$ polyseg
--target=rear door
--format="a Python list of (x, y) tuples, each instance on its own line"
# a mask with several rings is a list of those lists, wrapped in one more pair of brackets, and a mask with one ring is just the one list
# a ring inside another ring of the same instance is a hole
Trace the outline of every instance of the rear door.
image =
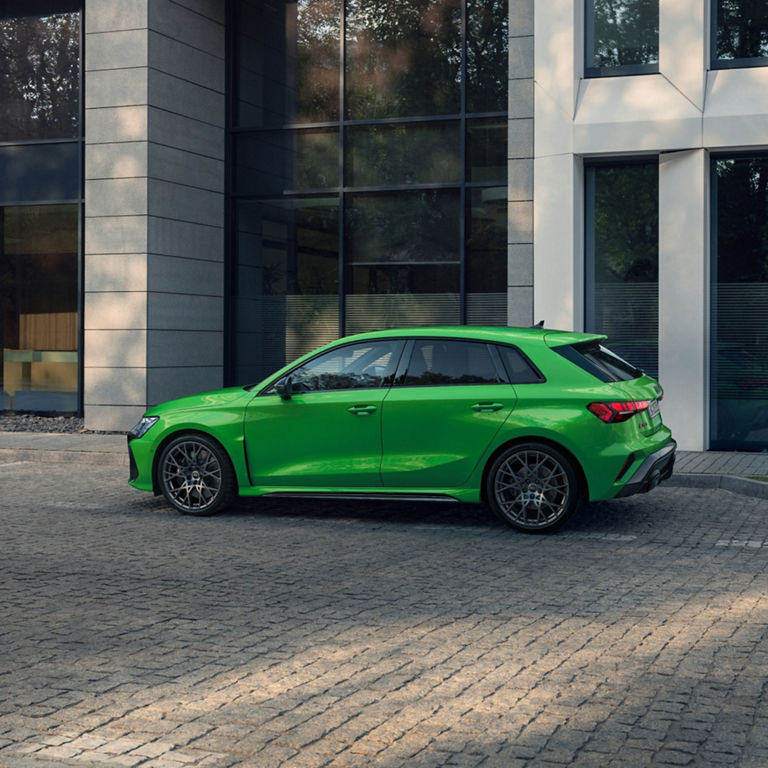
[(514, 407), (516, 399), (513, 387), (507, 383), (498, 355), (492, 345), (481, 342), (449, 339), (415, 339), (408, 344), (403, 357), (408, 362), (402, 366), (395, 383), (384, 399), (382, 410), (382, 454), (381, 477), (383, 486), (410, 488), (456, 488), (466, 482), (481, 456)]

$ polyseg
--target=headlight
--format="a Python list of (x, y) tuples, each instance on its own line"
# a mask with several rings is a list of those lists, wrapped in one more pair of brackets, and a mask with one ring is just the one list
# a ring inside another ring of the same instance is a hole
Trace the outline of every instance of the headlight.
[(136, 439), (141, 438), (160, 418), (156, 416), (149, 417), (145, 416), (140, 419), (140, 420), (129, 432), (128, 434), (131, 438)]

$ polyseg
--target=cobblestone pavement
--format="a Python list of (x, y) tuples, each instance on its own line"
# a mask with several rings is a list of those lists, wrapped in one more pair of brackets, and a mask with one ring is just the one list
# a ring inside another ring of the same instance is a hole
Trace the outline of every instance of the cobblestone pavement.
[(123, 468), (13, 462), (0, 466), (0, 523), (2, 534), (0, 625), (0, 765), (4, 768), (99, 767), (364, 767), (669, 766), (768, 766), (768, 502), (723, 491), (662, 487), (646, 496), (592, 505), (556, 536), (527, 536), (504, 528), (482, 507), (443, 504), (247, 502), (228, 515), (204, 519), (178, 517), (160, 501), (126, 486)]

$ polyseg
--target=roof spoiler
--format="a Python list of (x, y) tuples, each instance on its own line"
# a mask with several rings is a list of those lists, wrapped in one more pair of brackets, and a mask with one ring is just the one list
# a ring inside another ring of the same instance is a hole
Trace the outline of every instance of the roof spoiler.
[(542, 320), (530, 326), (532, 328), (544, 328), (544, 320)]

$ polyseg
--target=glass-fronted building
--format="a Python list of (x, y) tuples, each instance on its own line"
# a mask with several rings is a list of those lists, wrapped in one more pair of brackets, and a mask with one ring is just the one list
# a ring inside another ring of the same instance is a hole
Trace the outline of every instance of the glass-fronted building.
[(762, 4), (737, 0), (590, 0), (538, 3), (529, 0), (179, 0), (6, 0), (0, 4), (0, 308), (2, 410), (84, 413), (90, 428), (121, 429), (130, 426), (149, 404), (193, 391), (252, 382), (325, 341), (372, 328), (434, 324), (531, 324), (605, 332), (615, 349), (663, 381), (665, 414), (683, 448), (768, 449), (768, 16)]

